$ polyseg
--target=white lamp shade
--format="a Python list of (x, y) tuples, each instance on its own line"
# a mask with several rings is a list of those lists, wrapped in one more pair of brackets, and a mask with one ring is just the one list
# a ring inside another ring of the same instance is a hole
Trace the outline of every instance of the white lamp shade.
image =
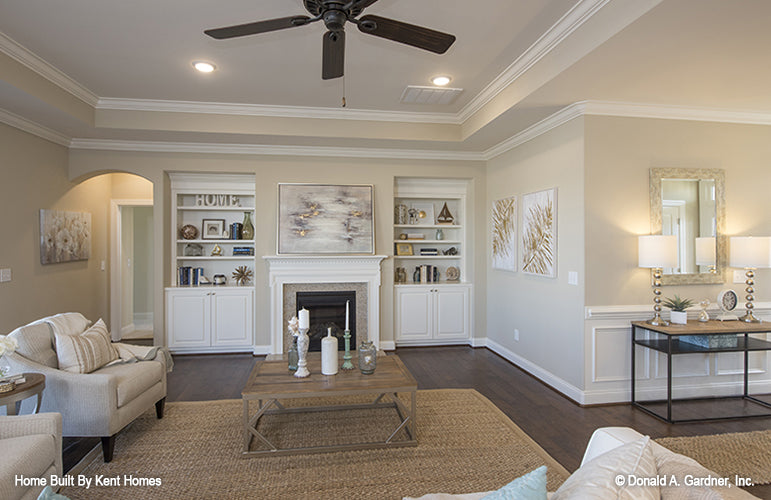
[(730, 237), (730, 266), (741, 268), (766, 268), (771, 267), (771, 237)]
[(673, 235), (641, 235), (638, 240), (638, 255), (639, 267), (650, 268), (664, 268), (677, 267), (678, 263), (678, 256), (677, 237)]
[(716, 265), (716, 237), (697, 237), (695, 240), (695, 257), (696, 265), (708, 266), (712, 266)]

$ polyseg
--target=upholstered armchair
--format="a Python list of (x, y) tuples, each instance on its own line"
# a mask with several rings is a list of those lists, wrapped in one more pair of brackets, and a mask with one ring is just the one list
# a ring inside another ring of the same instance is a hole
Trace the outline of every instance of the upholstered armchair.
[(13, 354), (5, 354), (13, 373), (32, 372), (42, 373), (46, 376), (41, 411), (62, 413), (63, 435), (67, 437), (101, 437), (105, 463), (112, 460), (115, 437), (119, 431), (155, 404), (157, 417), (162, 419), (167, 388), (166, 381), (167, 361), (163, 352), (157, 348), (116, 343), (111, 345), (121, 357), (89, 373), (75, 373), (61, 369), (55, 348), (57, 344), (56, 335), (82, 335), (90, 322), (78, 313), (67, 313), (40, 320), (18, 328), (8, 335), (18, 340), (19, 346)]
[(63, 471), (62, 460), (62, 416), (54, 412), (40, 414), (16, 416), (0, 416), (0, 468), (0, 498), (9, 500), (24, 499), (37, 499), (44, 486), (30, 485), (18, 485), (15, 481), (16, 476), (22, 476), (29, 479), (42, 478), (48, 479), (52, 475), (61, 476)]

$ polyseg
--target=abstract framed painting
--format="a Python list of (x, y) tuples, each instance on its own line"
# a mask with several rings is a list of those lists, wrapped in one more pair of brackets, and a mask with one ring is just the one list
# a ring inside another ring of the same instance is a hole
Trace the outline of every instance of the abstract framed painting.
[(491, 214), (492, 232), (492, 268), (496, 269), (514, 272), (518, 271), (517, 270), (517, 196), (510, 197), (493, 201)]
[(90, 256), (91, 236), (91, 214), (83, 212), (73, 212), (49, 209), (40, 209), (40, 259), (42, 265), (84, 260), (88, 260)]
[(552, 278), (556, 277), (557, 267), (557, 189), (553, 188), (524, 195), (522, 205), (522, 255), (521, 259), (522, 273)]
[(374, 254), (374, 224), (373, 185), (290, 184), (279, 183), (278, 188), (278, 225), (277, 254)]

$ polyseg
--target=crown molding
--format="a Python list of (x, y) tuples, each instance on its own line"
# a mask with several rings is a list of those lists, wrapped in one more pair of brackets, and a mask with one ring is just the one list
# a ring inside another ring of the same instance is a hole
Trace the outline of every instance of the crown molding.
[(0, 51), (12, 58), (77, 98), (92, 106), (96, 106), (98, 100), (98, 96), (76, 81), (20, 44), (0, 31)]
[(519, 78), (533, 66), (547, 55), (602, 8), (612, 0), (580, 0), (521, 55), (467, 104), (457, 115), (458, 120), (463, 123)]
[(201, 143), (130, 141), (74, 138), (68, 145), (73, 149), (152, 152), (160, 153), (223, 154), (232, 154), (273, 156), (299, 156), (365, 158), (433, 160), (484, 161), (482, 153), (462, 151), (423, 150), (332, 147), (328, 146), (295, 146)]
[(259, 116), (314, 119), (337, 119), (367, 121), (447, 124), (461, 125), (457, 115), (450, 113), (425, 113), (339, 108), (304, 107), (294, 106), (277, 106), (253, 104), (206, 102), (162, 100), (152, 100), (109, 98), (99, 98), (95, 108), (99, 110), (114, 110), (160, 112), (192, 113)]
[(0, 122), (23, 131), (42, 138), (65, 147), (70, 147), (70, 138), (65, 135), (20, 116), (0, 108)]
[(553, 129), (562, 125), (575, 118), (582, 116), (586, 113), (587, 106), (587, 102), (579, 102), (570, 105), (564, 108), (517, 134), (484, 151), (482, 154), (485, 160), (490, 160), (527, 142)]
[(584, 101), (585, 109), (585, 114), (591, 115), (680, 120), (701, 121), (746, 124), (763, 125), (771, 125), (771, 113), (767, 112), (713, 108), (694, 107), (675, 105), (666, 105), (625, 102), (597, 101)]

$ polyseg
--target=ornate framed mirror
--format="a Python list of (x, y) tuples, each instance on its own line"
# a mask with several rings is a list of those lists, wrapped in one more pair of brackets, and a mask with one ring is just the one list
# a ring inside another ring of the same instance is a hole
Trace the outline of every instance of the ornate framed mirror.
[(727, 259), (727, 243), (725, 233), (725, 174), (723, 169), (651, 168), (649, 186), (650, 194), (651, 234), (677, 235), (678, 244), (678, 267), (664, 269), (661, 282), (665, 285), (723, 283)]

